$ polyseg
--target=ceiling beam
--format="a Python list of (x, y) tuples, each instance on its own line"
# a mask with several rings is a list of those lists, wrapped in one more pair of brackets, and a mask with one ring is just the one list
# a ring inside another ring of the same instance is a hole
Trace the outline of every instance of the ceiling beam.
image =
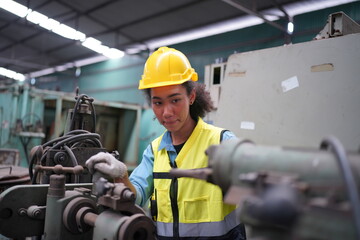
[(47, 68), (50, 66), (39, 64), (38, 64), (30, 62), (23, 61), (21, 60), (8, 58), (0, 57), (0, 62), (2, 63), (11, 64), (23, 67), (35, 69), (42, 69)]
[(280, 25), (274, 22), (270, 21), (267, 19), (262, 15), (259, 12), (255, 11), (252, 10), (238, 3), (233, 0), (221, 0), (224, 2), (246, 13), (250, 15), (256, 16), (256, 17), (260, 18), (270, 25), (286, 33), (287, 33), (287, 29)]

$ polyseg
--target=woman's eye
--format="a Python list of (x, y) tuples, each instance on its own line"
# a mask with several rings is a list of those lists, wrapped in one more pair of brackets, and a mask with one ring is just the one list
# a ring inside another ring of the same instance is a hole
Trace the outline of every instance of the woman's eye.
[(160, 103), (162, 102), (153, 102), (153, 105), (157, 105), (157, 106), (162, 104)]
[(175, 103), (179, 102), (181, 100), (179, 99), (173, 99), (172, 102)]

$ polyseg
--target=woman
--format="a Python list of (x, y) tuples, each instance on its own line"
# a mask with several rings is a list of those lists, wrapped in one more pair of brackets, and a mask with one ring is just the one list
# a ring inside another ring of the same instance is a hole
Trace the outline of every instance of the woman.
[(189, 178), (174, 178), (169, 175), (169, 169), (174, 168), (192, 169), (207, 167), (208, 163), (205, 151), (210, 145), (218, 144), (223, 140), (235, 137), (233, 133), (206, 123), (201, 119), (208, 112), (214, 109), (208, 92), (205, 91), (204, 86), (196, 83), (198, 77), (185, 55), (177, 50), (165, 47), (161, 47), (150, 56), (146, 62), (143, 75), (139, 83), (139, 89), (144, 89), (149, 102), (158, 121), (165, 127), (167, 131), (151, 143), (144, 152), (142, 161), (132, 173), (129, 179), (123, 179), (124, 183), (128, 185), (136, 194), (137, 203), (143, 206), (151, 196), (151, 212), (157, 226), (157, 234), (159, 239), (211, 239), (246, 239), (244, 227), (235, 216), (235, 206), (223, 203), (222, 191), (219, 187), (201, 180)]

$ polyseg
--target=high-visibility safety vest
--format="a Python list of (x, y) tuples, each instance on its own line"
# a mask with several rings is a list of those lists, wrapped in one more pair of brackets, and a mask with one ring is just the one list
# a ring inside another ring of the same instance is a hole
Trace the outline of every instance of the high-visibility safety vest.
[(202, 180), (191, 178), (174, 178), (169, 175), (169, 170), (173, 167), (184, 169), (190, 169), (203, 168), (208, 166), (208, 159), (204, 151), (211, 145), (220, 143), (222, 129), (206, 123), (199, 118), (197, 125), (177, 156), (174, 164), (171, 163), (166, 149), (158, 149), (163, 135), (159, 137), (152, 142), (152, 146), (154, 155), (154, 165), (153, 169), (154, 183), (154, 192), (152, 197), (157, 206), (156, 220), (157, 230), (157, 235), (164, 237), (210, 237), (221, 236), (226, 234), (240, 223), (236, 217), (235, 210), (236, 206), (223, 203), (223, 196), (221, 188)]

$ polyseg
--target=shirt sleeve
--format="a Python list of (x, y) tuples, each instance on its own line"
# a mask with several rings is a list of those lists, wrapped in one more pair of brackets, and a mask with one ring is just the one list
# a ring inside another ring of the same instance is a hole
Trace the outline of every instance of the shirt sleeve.
[(136, 190), (136, 203), (141, 206), (144, 206), (148, 199), (151, 195), (153, 190), (153, 172), (154, 156), (152, 150), (151, 144), (149, 144), (149, 146), (144, 150), (142, 160), (140, 164), (134, 169), (129, 178), (131, 183), (132, 183)]
[(232, 132), (230, 131), (226, 131), (223, 133), (222, 140), (223, 141), (231, 139), (235, 139), (239, 138)]

